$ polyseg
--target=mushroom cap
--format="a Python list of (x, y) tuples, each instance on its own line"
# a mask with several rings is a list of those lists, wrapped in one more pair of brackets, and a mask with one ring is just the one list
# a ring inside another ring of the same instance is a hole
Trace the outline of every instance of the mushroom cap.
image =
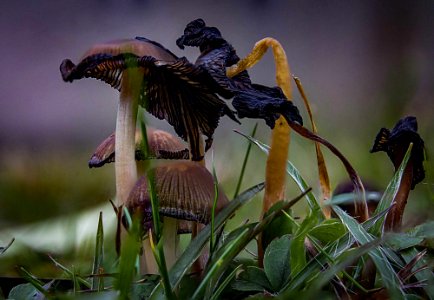
[[(181, 142), (180, 140), (171, 134), (165, 131), (147, 127), (147, 137), (150, 154), (149, 158), (164, 159), (189, 159), (189, 152)], [(95, 167), (101, 167), (107, 163), (111, 163), (115, 161), (115, 134), (113, 133), (108, 137), (97, 147), (88, 164), (90, 168)], [(135, 156), (136, 160), (145, 160), (146, 158), (142, 150), (142, 145), (143, 137), (140, 129), (136, 129), (135, 140), (136, 149), (135, 152)]]
[(235, 121), (238, 121), (233, 113), (223, 100), (218, 97), (214, 90), (215, 84), (206, 70), (191, 63), (185, 58), (178, 58), (171, 52), (159, 44), (143, 37), (130, 40), (123, 40), (96, 45), (86, 52), (82, 60), (76, 65), (69, 59), (64, 60), (60, 67), (61, 74), (64, 81), (70, 82), (84, 78), (94, 78), (104, 81), (119, 90), (121, 89), (124, 71), (129, 68), (139, 68), (143, 78), (143, 83), (139, 97), (139, 104), (155, 117), (166, 120), (173, 126), (176, 133), (185, 141), (189, 141), (192, 160), (199, 160), (203, 158), (200, 139), (201, 133), (207, 137), (207, 147), (211, 147), (212, 137), (221, 117), (225, 114)]
[(423, 139), (420, 136), (417, 131), (418, 130), (417, 119), (411, 115), (398, 121), (392, 130), (390, 130), (382, 127), (377, 135), (373, 146), (370, 152), (372, 153), (382, 151), (386, 152), (394, 165), (395, 169), (399, 167), (411, 142), (413, 146), (410, 159), (412, 160), (413, 172), (412, 189), (425, 178), (425, 173), (423, 165), (423, 162), (425, 158), (424, 143)]
[[(161, 166), (155, 167), (155, 184), (156, 194), (158, 198), (160, 215), (176, 218), (180, 220), (184, 220), (193, 221), (205, 224), (210, 222), (215, 193), (214, 190), (214, 181), (210, 172), (203, 166), (197, 162), (187, 161), (179, 161)], [(150, 199), (148, 191), (148, 187), (147, 178), (143, 176), (137, 182), (130, 194), (127, 202), (127, 206), (131, 214), (133, 214), (139, 211), (144, 219), (142, 224), (149, 227), (152, 220), (152, 215)], [(216, 214), (228, 203), (228, 199), (219, 187), (216, 209)]]

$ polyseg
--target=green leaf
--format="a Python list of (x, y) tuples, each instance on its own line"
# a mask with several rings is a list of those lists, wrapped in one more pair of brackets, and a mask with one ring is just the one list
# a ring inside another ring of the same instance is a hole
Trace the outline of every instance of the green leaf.
[[(393, 299), (405, 299), (405, 295), (402, 289), (400, 280), (389, 261), (382, 247), (377, 248), (373, 249), (369, 252), (369, 255), (373, 261), (377, 268), (377, 270), (381, 275), (382, 280), (385, 287), (388, 291), (390, 295)], [(342, 222), (347, 228), (350, 233), (356, 240), (359, 244), (363, 245), (374, 241), (373, 237), (363, 228), (363, 226), (337, 206), (332, 206), (337, 215), (341, 218)]]
[(125, 237), (121, 246), (121, 251), (119, 261), (119, 272), (118, 277), (115, 282), (115, 289), (119, 291), (120, 295), (119, 296), (120, 299), (129, 299), (131, 294), (131, 286), (134, 279), (136, 278), (137, 274), (136, 264), (138, 257), (141, 245), (140, 230), (140, 221), (139, 217), (135, 215), (133, 219), (132, 225)]
[[(96, 275), (101, 273), (104, 256), (104, 236), (102, 216), (104, 215), (100, 211), (97, 230), (94, 260), (92, 271), (92, 274)], [(96, 290), (99, 291), (103, 290), (104, 286), (104, 278), (99, 276), (92, 277), (92, 290)]]
[[(265, 227), (262, 233), (262, 246), (265, 250), (273, 239), (278, 238), (284, 235), (288, 234), (292, 234), (294, 230), (293, 221), (289, 219), (286, 215), (283, 214), (273, 219), (274, 220), (270, 224)], [(265, 217), (271, 213), (275, 211), (280, 210), (285, 203), (285, 201), (279, 201), (272, 206), (265, 214)], [(287, 213), (290, 214), (290, 210), (288, 210)]]
[(409, 248), (413, 247), (420, 244), (424, 239), (421, 237), (414, 237), (409, 234), (403, 233), (388, 233), (387, 236), (387, 245), (388, 245), (395, 250), (398, 251)]
[(324, 221), (320, 224), (314, 227), (309, 231), (309, 235), (317, 239), (325, 244), (335, 241), (346, 233), (345, 226), (337, 219), (332, 218)]
[[(211, 231), (211, 227), (209, 223), (204, 229), (200, 231), (194, 240), (193, 239), (173, 266), (169, 273), (170, 281), (173, 291), (177, 288), (181, 280), (186, 273), (199, 256), (203, 248), (210, 237)], [(231, 201), (219, 213), (216, 217), (214, 225), (217, 231), (234, 213), (238, 209), (254, 197), (259, 192), (264, 188), (264, 184), (262, 183), (247, 190)], [(158, 284), (152, 294), (150, 299), (163, 299), (164, 296), (161, 284)]]
[[(406, 153), (402, 161), (400, 166), (392, 178), (383, 194), (383, 196), (380, 201), (373, 215), (375, 215), (391, 206), (393, 201), (394, 200), (399, 189), (402, 178), (409, 159), (411, 155), (412, 144), (410, 144)], [(377, 236), (380, 236), (384, 223), (386, 217), (382, 217), (371, 229), (369, 232)]]
[(292, 239), (290, 256), (291, 272), (291, 277), (298, 273), (302, 269), (303, 269), (307, 262), (306, 260), (306, 256), (305, 239), (310, 230), (318, 223), (318, 214), (310, 213), (303, 221), (301, 225), (299, 226)]
[(215, 258), (211, 262), (206, 270), (203, 278), (192, 299), (198, 299), (202, 296), (206, 286), (209, 284), (212, 288), (221, 275), (234, 257), (252, 240), (276, 217), (296, 203), (306, 195), (311, 190), (309, 190), (290, 201), (284, 206), (283, 205), (282, 210), (276, 211), (267, 216), (252, 229), (247, 228), (232, 242), (224, 248), (221, 248)]
[(263, 269), (259, 268), (255, 266), (248, 266), (239, 276), (237, 280), (232, 284), (232, 288), (239, 291), (252, 292), (262, 292), (265, 290), (272, 292), (273, 290), (269, 281)]
[[(350, 248), (354, 244), (354, 239), (348, 231), (342, 237), (323, 248), (319, 249), (319, 254), (309, 261), (302, 270), (299, 271), (295, 276), (291, 276), (291, 280), (280, 291), (284, 298), (283, 299), (287, 298), (295, 292), (301, 290), (307, 282), (321, 274), (321, 270), (326, 267), (328, 263), (335, 263), (336, 258), (338, 257)], [(387, 212), (383, 212), (378, 215), (374, 216), (363, 223), (362, 226), (367, 230), (373, 226), (377, 221), (380, 218)]]
[(266, 248), (264, 256), (264, 270), (266, 275), (268, 279), (271, 284), (273, 291), (279, 291), (280, 289), (287, 281), (291, 272), (290, 261), (290, 257), (291, 235), (285, 235), (280, 238), (273, 240), (267, 248)]
[(434, 221), (431, 221), (424, 223), (413, 228), (409, 233), (410, 234), (415, 237), (419, 237), (425, 239), (434, 239)]

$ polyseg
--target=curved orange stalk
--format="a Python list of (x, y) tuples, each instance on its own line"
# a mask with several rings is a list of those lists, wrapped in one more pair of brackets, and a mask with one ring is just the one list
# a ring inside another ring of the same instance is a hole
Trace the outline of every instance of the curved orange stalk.
[[(275, 203), (284, 198), (286, 175), (286, 164), (290, 140), (290, 128), (285, 119), (281, 115), (276, 122), (275, 127), (272, 131), (271, 146), (269, 154), (267, 159), (265, 181), (265, 191), (262, 214), (263, 214)], [(252, 51), (247, 57), (243, 59), (236, 65), (227, 69), (227, 75), (231, 77), (246, 69), (251, 67), (256, 64), (270, 47), (272, 48), (276, 69), (276, 81), (278, 85), (282, 90), (288, 100), (291, 101), (292, 97), (291, 77), (285, 52), (279, 42), (272, 38), (265, 38), (256, 43)]]
[[(328, 220), (331, 216), (331, 207), (324, 204), (325, 200), (330, 199), (331, 195), (331, 191), (330, 182), (327, 169), (323, 155), (320, 146), (320, 142), (315, 142), (315, 146), (317, 158), (318, 169), (320, 185), (322, 193), (321, 204), (322, 210), (325, 217)], [(293, 77), (304, 103), (310, 119), (312, 128), (312, 132), (316, 134), (317, 132), (317, 128), (315, 123), (313, 119), (313, 116), (310, 105), (300, 80), (297, 77)]]
[[(286, 176), (286, 162), (288, 157), (288, 153), (290, 141), (290, 128), (285, 118), (281, 116), (276, 120), (274, 129), (272, 130), (271, 143), (266, 165), (265, 184), (265, 192), (263, 202), (262, 216), (277, 202), (284, 199)], [(264, 38), (256, 43), (252, 51), (247, 57), (243, 59), (236, 65), (227, 69), (227, 75), (231, 77), (244, 70), (256, 64), (270, 47), (272, 48), (276, 69), (276, 81), (278, 85), (282, 90), (288, 100), (291, 101), (292, 95), (291, 79), (289, 66), (284, 49), (278, 41), (272, 38)], [(259, 265), (263, 265), (263, 258), (264, 252), (262, 246), (262, 239), (259, 235), (258, 248), (258, 253)]]

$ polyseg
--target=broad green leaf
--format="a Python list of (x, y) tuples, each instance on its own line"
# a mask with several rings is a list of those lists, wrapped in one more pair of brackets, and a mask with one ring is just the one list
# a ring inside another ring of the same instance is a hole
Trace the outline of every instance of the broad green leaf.
[(232, 288), (239, 291), (254, 292), (261, 292), (265, 290), (272, 292), (273, 290), (269, 281), (263, 269), (259, 268), (255, 266), (249, 266), (239, 275), (237, 280), (232, 284)]
[(325, 244), (335, 241), (346, 233), (346, 230), (343, 224), (337, 219), (331, 219), (325, 220), (320, 224), (314, 227), (309, 231), (309, 235), (317, 239)]
[[(374, 215), (390, 207), (393, 201), (394, 200), (399, 189), (402, 178), (409, 159), (411, 155), (412, 144), (410, 144), (406, 153), (402, 161), (400, 166), (392, 178), (383, 194), (383, 196), (380, 201), (375, 211)], [(379, 237), (384, 224), (385, 218), (384, 217), (380, 220), (371, 228), (370, 233), (371, 233)]]
[[(295, 230), (293, 225), (293, 221), (289, 219), (285, 214), (276, 217), (269, 225), (267, 225), (262, 233), (262, 238), (261, 240), (263, 249), (266, 249), (267, 247), (273, 239), (278, 238), (284, 235), (288, 234), (292, 234)], [(285, 206), (285, 201), (280, 201), (276, 203), (266, 212), (265, 216), (266, 216), (275, 211), (281, 209), (284, 204)], [(287, 213), (290, 214), (290, 210), (288, 210)]]
[[(92, 271), (92, 274), (96, 275), (101, 273), (102, 266), (104, 258), (104, 236), (102, 216), (102, 212), (100, 212), (97, 230), (96, 239), (94, 259)], [(92, 290), (96, 290), (101, 291), (104, 287), (104, 278), (102, 277), (96, 276), (92, 278)]]
[[(203, 248), (209, 239), (211, 231), (211, 227), (209, 223), (204, 229), (199, 232), (195, 239), (190, 242), (190, 243), (169, 272), (170, 282), (173, 290), (175, 290), (183, 277), (199, 256)], [(259, 192), (264, 188), (264, 184), (262, 183), (247, 190), (231, 201), (229, 203), (226, 207), (222, 209), (216, 217), (214, 225), (217, 231), (234, 213), (238, 209), (254, 197)], [(164, 299), (164, 292), (160, 283), (154, 290), (151, 296), (151, 299)]]
[(290, 259), (290, 255), (291, 237), (290, 235), (285, 235), (281, 237), (272, 241), (266, 249), (264, 256), (264, 270), (267, 277), (274, 291), (279, 291), (280, 289), (287, 281), (291, 272)]
[[(377, 268), (377, 270), (381, 275), (382, 280), (385, 287), (388, 291), (390, 295), (393, 299), (405, 299), (405, 295), (402, 289), (400, 280), (398, 276), (389, 262), (382, 248), (378, 247), (371, 250), (369, 254)], [(350, 233), (355, 239), (358, 243), (362, 245), (373, 242), (374, 238), (363, 228), (363, 226), (337, 206), (332, 206), (337, 215), (341, 218), (342, 222), (347, 228)]]

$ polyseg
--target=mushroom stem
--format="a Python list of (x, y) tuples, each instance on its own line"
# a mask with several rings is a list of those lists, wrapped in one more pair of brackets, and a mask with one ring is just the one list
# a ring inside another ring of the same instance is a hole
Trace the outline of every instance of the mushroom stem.
[(158, 274), (158, 268), (151, 246), (149, 237), (142, 241), (143, 253), (143, 254), (140, 259), (141, 270), (141, 274)]
[(394, 205), (391, 209), (386, 218), (385, 225), (385, 231), (398, 231), (402, 224), (402, 219), (409, 194), (411, 189), (413, 178), (413, 163), (410, 157), (407, 165), (402, 177), (398, 191), (393, 201)]
[(178, 220), (174, 218), (164, 217), (163, 222), (163, 226), (164, 252), (167, 269), (169, 269), (173, 266), (176, 261), (178, 252), (179, 237), (177, 233), (178, 229), (177, 227)]
[(129, 194), (134, 185), (137, 180), (137, 171), (135, 159), (135, 141), (136, 123), (138, 107), (138, 99), (142, 81), (142, 77), (138, 69), (130, 69), (123, 72), (122, 83), (116, 123), (115, 144), (116, 161), (115, 162), (116, 190), (118, 205), (122, 205), (126, 203)]

